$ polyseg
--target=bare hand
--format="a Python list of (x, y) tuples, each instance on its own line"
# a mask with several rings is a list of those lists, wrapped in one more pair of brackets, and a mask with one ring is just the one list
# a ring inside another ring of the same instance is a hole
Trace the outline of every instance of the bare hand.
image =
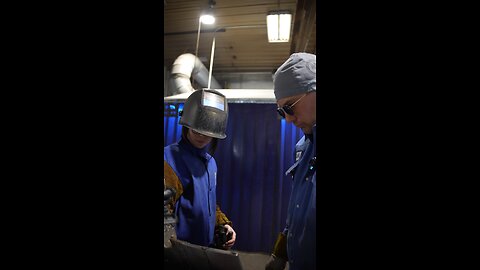
[(230, 240), (227, 241), (224, 245), (224, 246), (226, 249), (230, 249), (234, 244), (236, 239), (236, 233), (231, 226), (230, 226), (226, 224), (225, 223), (224, 227), (227, 228), (227, 236), (230, 235)]

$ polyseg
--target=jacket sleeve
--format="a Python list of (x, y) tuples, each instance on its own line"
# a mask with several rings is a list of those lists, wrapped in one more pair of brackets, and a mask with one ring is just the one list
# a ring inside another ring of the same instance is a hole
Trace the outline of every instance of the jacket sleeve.
[(216, 207), (216, 225), (225, 225), (225, 224), (229, 225), (233, 227), (232, 223), (221, 210), (218, 204)]
[(175, 189), (176, 194), (175, 195), (172, 199), (172, 200), (168, 205), (169, 210), (173, 213), (174, 206), (179, 197), (183, 194), (183, 187), (178, 177), (175, 173), (170, 165), (164, 160), (164, 189), (171, 188)]

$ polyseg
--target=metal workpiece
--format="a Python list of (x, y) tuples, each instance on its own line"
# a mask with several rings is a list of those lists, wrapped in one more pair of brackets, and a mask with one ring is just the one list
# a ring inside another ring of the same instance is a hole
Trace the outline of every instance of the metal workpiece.
[(167, 269), (212, 270), (264, 270), (267, 263), (270, 257), (270, 254), (262, 253), (254, 253), (231, 250), (223, 250), (215, 248), (196, 245), (176, 239), (172, 239), (172, 248), (164, 249), (165, 259), (164, 268)]

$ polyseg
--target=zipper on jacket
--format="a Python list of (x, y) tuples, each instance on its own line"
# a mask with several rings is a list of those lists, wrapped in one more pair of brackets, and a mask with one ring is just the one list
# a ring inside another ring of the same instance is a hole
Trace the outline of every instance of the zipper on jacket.
[(208, 180), (208, 191), (207, 198), (208, 204), (209, 216), (211, 216), (211, 212), (210, 199), (210, 193), (211, 189), (210, 182), (210, 174), (208, 168), (208, 163), (204, 164), (206, 165), (207, 176)]

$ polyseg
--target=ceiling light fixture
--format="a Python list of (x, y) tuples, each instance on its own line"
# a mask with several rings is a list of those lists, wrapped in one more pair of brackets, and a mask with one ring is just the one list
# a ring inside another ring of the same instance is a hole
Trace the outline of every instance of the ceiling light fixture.
[(278, 10), (276, 11), (272, 11), (267, 14), (267, 21), (268, 41), (272, 43), (281, 42), (287, 42), (289, 41), (291, 25), (292, 15), (290, 11), (284, 10)]
[(205, 24), (211, 25), (215, 22), (215, 18), (213, 14), (213, 8), (216, 3), (215, 1), (211, 0), (209, 0), (208, 7), (208, 8), (202, 11), (199, 18), (198, 29), (196, 47), (195, 54), (198, 58), (198, 50), (200, 34), (201, 27), (202, 23)]
[(215, 21), (214, 13), (213, 12), (213, 8), (216, 3), (215, 1), (211, 0), (209, 0), (208, 7), (208, 8), (204, 10), (201, 14), (200, 19), (201, 22), (205, 24), (213, 24)]
[(205, 14), (200, 17), (200, 22), (206, 24), (213, 24), (215, 21), (215, 17), (213, 15), (209, 14)]
[[(198, 26), (197, 39), (196, 44), (195, 55), (198, 59), (198, 52), (200, 35), (201, 27), (202, 23), (210, 25), (215, 23), (215, 19), (213, 11), (213, 8), (216, 3), (214, 0), (209, 0), (208, 4), (208, 8), (202, 11), (199, 18)], [(193, 84), (193, 76), (194, 78), (193, 73), (191, 77), (192, 81), (192, 86)]]

